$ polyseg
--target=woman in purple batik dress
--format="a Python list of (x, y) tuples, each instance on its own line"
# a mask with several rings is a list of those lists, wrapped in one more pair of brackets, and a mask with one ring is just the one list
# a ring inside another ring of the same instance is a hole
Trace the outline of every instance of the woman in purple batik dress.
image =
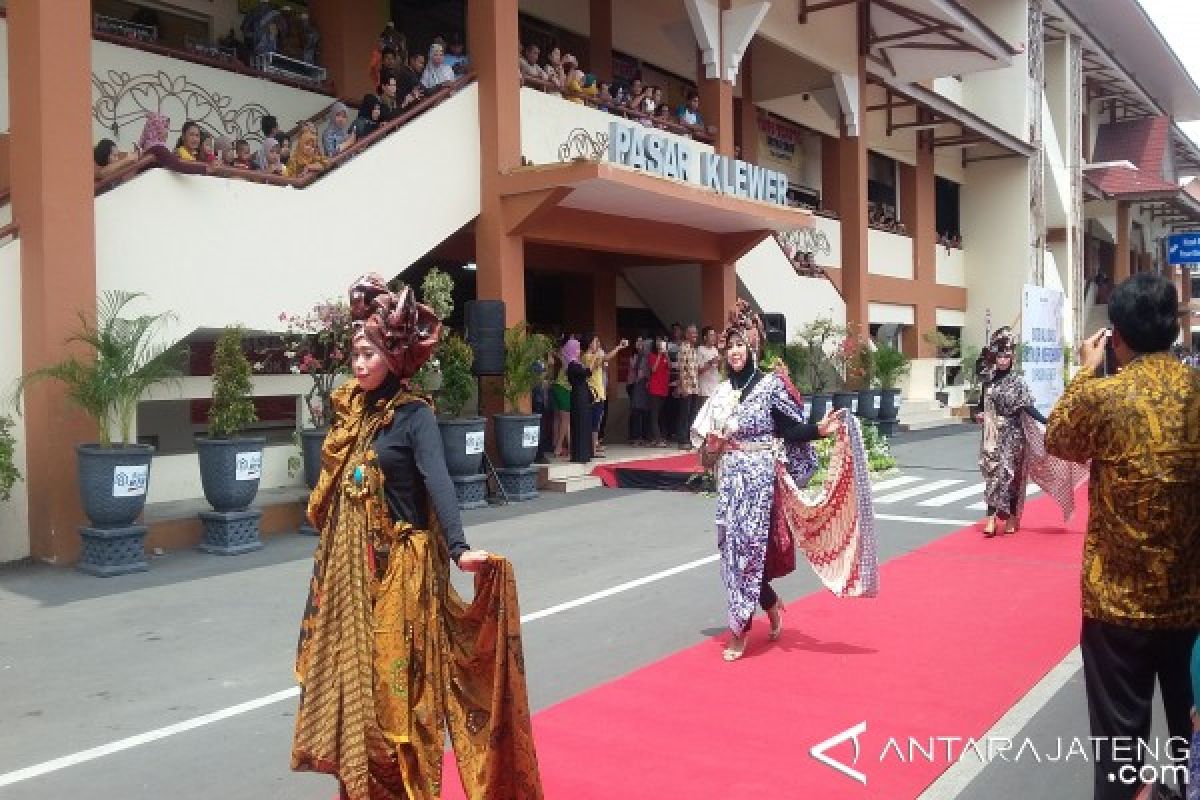
[(733, 662), (743, 655), (756, 605), (766, 610), (770, 623), (769, 640), (776, 641), (781, 634), (783, 605), (768, 581), (791, 570), (772, 569), (768, 553), (777, 480), (776, 463), (786, 458), (786, 469), (797, 485), (804, 486), (815, 469), (816, 459), (810, 441), (837, 433), (843, 412), (833, 412), (818, 424), (807, 424), (797, 395), (782, 375), (758, 369), (756, 349), (762, 338), (757, 318), (740, 304), (722, 338), (721, 346), (728, 364), (727, 378), (703, 407), (691, 430), (693, 444), (701, 447), (706, 466), (716, 458), (717, 505), (716, 522), (722, 576), (728, 599), (728, 626), (732, 635), (722, 657)]

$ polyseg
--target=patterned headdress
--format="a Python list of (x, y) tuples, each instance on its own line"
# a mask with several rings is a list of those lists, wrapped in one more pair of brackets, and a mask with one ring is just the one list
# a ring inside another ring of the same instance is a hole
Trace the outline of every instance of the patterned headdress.
[(739, 299), (735, 307), (727, 313), (727, 326), (721, 334), (718, 343), (721, 350), (728, 350), (730, 337), (736, 336), (746, 343), (752, 354), (761, 355), (762, 346), (765, 341), (765, 330), (759, 317), (745, 300)]
[(402, 380), (410, 379), (429, 358), (439, 339), (441, 323), (431, 308), (418, 303), (411, 288), (403, 285), (397, 293), (391, 292), (379, 274), (371, 273), (358, 278), (349, 289), (350, 316), (354, 322), (354, 336), (363, 335), (382, 352), (392, 372)]
[(1015, 352), (1016, 342), (1016, 338), (1010, 326), (1004, 326), (994, 332), (990, 340), (989, 346), (993, 354), (997, 356), (1002, 355), (1011, 355)]

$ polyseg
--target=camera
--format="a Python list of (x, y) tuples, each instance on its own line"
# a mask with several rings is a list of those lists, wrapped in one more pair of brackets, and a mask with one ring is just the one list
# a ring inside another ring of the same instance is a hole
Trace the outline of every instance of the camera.
[(1120, 370), (1112, 340), (1112, 330), (1108, 328), (1105, 332), (1104, 343), (1104, 360), (1102, 368), (1102, 376), (1107, 376), (1114, 375)]

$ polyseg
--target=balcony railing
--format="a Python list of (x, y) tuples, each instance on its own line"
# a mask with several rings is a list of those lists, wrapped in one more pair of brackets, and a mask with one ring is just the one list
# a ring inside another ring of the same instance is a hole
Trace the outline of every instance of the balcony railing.
[(684, 125), (672, 119), (662, 119), (614, 103), (601, 103), (594, 95), (577, 93), (562, 89), (550, 82), (524, 76), (522, 82), (523, 86), (552, 94), (559, 95), (568, 100), (579, 102), (592, 108), (646, 125), (709, 144), (713, 144), (713, 138), (708, 129)]
[(93, 17), (93, 29), (97, 32), (141, 42), (152, 43), (156, 42), (158, 38), (158, 32), (156, 26), (140, 24), (95, 13)]

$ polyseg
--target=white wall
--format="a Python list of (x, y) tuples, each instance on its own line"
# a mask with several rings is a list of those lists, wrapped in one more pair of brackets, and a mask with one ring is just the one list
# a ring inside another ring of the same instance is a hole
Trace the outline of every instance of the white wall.
[(967, 286), (966, 267), (966, 259), (964, 250), (960, 249), (937, 246), (936, 251), (936, 283), (944, 285), (963, 287)]
[(871, 302), (868, 307), (868, 316), (870, 324), (888, 324), (911, 325), (915, 324), (915, 308), (910, 305), (879, 303)]
[(757, 306), (766, 312), (783, 313), (786, 318), (787, 335), (789, 340), (806, 324), (820, 317), (829, 317), (840, 323), (845, 321), (845, 302), (828, 279), (799, 277), (773, 237), (769, 237), (737, 261), (738, 278)]
[(140, 136), (146, 111), (158, 111), (171, 117), (171, 146), (186, 120), (194, 119), (215, 135), (225, 134), (261, 142), (261, 117), (273, 114), (285, 130), (328, 107), (334, 99), (326, 95), (292, 88), (266, 80), (105, 42), (92, 40), (92, 110), (94, 139), (113, 138), (124, 149), (131, 147)]
[(868, 273), (912, 280), (914, 276), (913, 241), (910, 237), (870, 228), (868, 232)]
[[(970, 111), (1024, 141), (1029, 140), (1027, 98), (1026, 87), (1028, 83), (1028, 57), (1024, 52), (1011, 58), (1011, 66), (963, 75), (962, 105)], [(1012, 43), (1024, 43), (1028, 38), (1028, 0), (962, 0), (963, 5), (999, 36)]]
[[(12, 418), (14, 425), (12, 431), (15, 437), (15, 462), (22, 475), (26, 473), (25, 430), (23, 418), (16, 414), (10, 402), (15, 383), (22, 373), (22, 336), (20, 239), (0, 247), (0, 343), (4, 343), (0, 350), (0, 415)], [(0, 502), (0, 562), (29, 557), (28, 498), (26, 485), (23, 480), (14, 485), (9, 502)]]
[[(154, 457), (147, 494), (147, 503), (155, 503), (194, 499), (202, 496), (198, 459), (195, 453)], [(294, 478), (288, 475), (288, 461), (290, 457), (300, 455), (299, 447), (292, 445), (269, 445), (263, 450), (262, 472), (259, 485), (260, 490), (303, 485), (303, 469), (299, 470)]]
[(342, 297), (353, 279), (372, 269), (394, 276), (478, 215), (480, 181), (477, 90), (472, 85), (304, 190), (154, 170), (96, 199), (97, 289), (136, 289), (148, 294), (147, 311), (174, 309), (180, 318), (175, 339), (200, 328), (218, 328), (235, 322), (263, 332), (278, 329), (281, 311), (300, 312), (327, 297)]
[(839, 137), (840, 108), (835, 89), (828, 89), (800, 93), (764, 101), (755, 101), (758, 106), (827, 136)]
[(1029, 277), (1029, 195), (1028, 164), (1023, 158), (973, 163), (968, 169), (971, 190), (962, 193), (962, 221), (968, 297), (967, 324), (964, 333), (966, 343), (981, 345), (985, 327), (985, 313), (990, 308), (993, 328), (1016, 323), (1020, 312), (1023, 287)]
[(815, 259), (817, 266), (838, 268), (842, 268), (841, 225), (841, 220), (814, 215), (813, 219), (815, 228), (825, 234), (830, 246), (830, 255), (816, 254)]

